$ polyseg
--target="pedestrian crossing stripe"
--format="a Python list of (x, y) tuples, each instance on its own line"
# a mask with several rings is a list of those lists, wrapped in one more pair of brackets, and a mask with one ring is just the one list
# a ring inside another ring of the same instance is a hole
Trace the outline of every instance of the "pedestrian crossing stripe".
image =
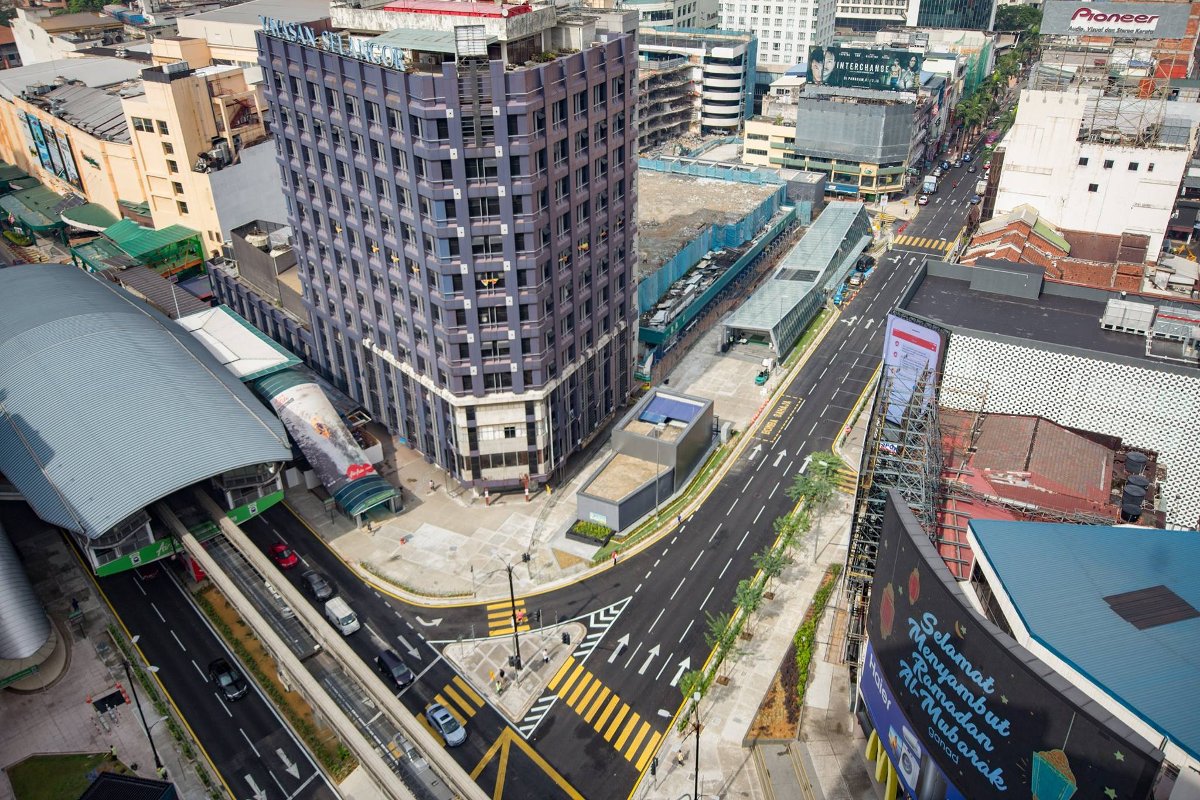
[(548, 683), (548, 690), (555, 693), (587, 723), (640, 771), (644, 769), (661, 741), (663, 734), (652, 729), (651, 722), (643, 719), (589, 671), (574, 656), (570, 656)]
[(520, 621), (516, 628), (517, 632), (526, 632), (530, 630), (524, 599), (517, 599), (514, 603), (510, 601), (495, 602), (487, 605), (486, 610), (488, 626), (488, 637), (510, 635), (514, 632), (513, 625), (513, 611), (515, 610)]
[[(483, 698), (476, 692), (459, 676), (455, 675), (450, 683), (446, 684), (441, 691), (434, 697), (434, 701), (446, 708), (449, 713), (462, 725), (466, 725), (468, 719), (474, 716), (484, 704)], [(420, 718), (432, 732), (432, 728), (428, 722), (422, 714)]]
[(939, 238), (923, 237), (904, 235), (895, 238), (893, 241), (895, 245), (908, 246), (929, 250), (942, 251), (946, 251), (950, 249), (953, 243)]

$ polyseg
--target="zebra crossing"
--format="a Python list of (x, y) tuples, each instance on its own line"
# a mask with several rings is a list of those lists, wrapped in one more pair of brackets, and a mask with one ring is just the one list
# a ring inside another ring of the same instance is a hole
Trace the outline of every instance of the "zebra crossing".
[[(620, 615), (632, 598), (628, 597), (569, 622), (581, 621), (585, 624), (588, 632), (577, 647), (569, 661), (573, 663), (582, 662), (594, 651), (609, 629)], [(537, 700), (515, 728), (522, 737), (528, 739), (558, 700), (560, 696), (553, 692), (549, 692)]]
[(921, 237), (904, 235), (896, 237), (892, 243), (897, 246), (906, 246), (930, 251), (941, 252), (947, 251), (952, 247), (953, 242), (941, 238)]

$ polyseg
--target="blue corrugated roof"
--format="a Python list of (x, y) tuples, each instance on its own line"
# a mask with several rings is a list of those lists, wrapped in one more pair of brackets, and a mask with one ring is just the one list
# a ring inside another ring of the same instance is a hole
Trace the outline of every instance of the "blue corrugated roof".
[(1200, 696), (1200, 617), (1139, 630), (1114, 612), (1103, 597), (1164, 585), (1196, 608), (1200, 608), (1200, 536), (1196, 531), (1167, 531), (1137, 527), (1107, 527), (1064, 524), (976, 520), (971, 522), (980, 557), (991, 564), (1031, 636), (1109, 693), (1147, 723), (1194, 756), (1200, 759), (1200, 714), (1196, 714), (1196, 698)]
[(95, 538), (134, 512), (183, 487), (236, 468), (291, 459), (291, 448), (281, 422), (261, 401), (184, 330), (116, 286), (68, 265), (36, 264), (0, 269), (0, 471), (16, 486), (44, 521)]
[(704, 409), (704, 405), (700, 402), (658, 393), (650, 401), (639, 417), (641, 421), (656, 424), (672, 420), (689, 423)]

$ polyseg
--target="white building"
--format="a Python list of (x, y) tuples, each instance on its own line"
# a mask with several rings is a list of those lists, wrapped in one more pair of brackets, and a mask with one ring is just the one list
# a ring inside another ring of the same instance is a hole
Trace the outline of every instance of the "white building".
[(1165, 103), (1124, 98), (1122, 109), (1107, 106), (1107, 101), (1095, 90), (1060, 92), (1025, 90), (1021, 96), (1015, 123), (998, 150), (1001, 168), (994, 212), (999, 216), (1027, 203), (1060, 228), (1106, 234), (1137, 233), (1149, 236), (1148, 259), (1157, 260), (1181, 181), (1195, 145), (1200, 106), (1189, 103)]
[(614, 3), (609, 0), (602, 3), (590, 3), (594, 6), (611, 7), (615, 5), (627, 10), (636, 10), (639, 14), (638, 26), (642, 28), (686, 28), (690, 29), (713, 28), (718, 26), (719, 16), (717, 0), (627, 0), (623, 3)]
[(720, 28), (727, 30), (742, 30), (754, 33), (758, 40), (758, 63), (760, 67), (779, 66), (771, 71), (783, 73), (789, 65), (807, 62), (809, 50), (815, 46), (825, 46), (833, 41), (837, 0), (723, 0), (720, 5)]

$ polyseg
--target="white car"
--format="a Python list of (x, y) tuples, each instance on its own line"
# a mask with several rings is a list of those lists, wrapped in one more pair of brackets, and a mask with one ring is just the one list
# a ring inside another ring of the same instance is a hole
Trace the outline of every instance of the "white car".
[(466, 730), (445, 707), (438, 703), (434, 703), (427, 708), (425, 713), (427, 719), (436, 732), (442, 736), (448, 746), (452, 747), (460, 745), (466, 740)]
[(925, 194), (920, 194), (917, 199), (917, 204), (921, 206), (927, 205), (929, 202), (929, 197)]

